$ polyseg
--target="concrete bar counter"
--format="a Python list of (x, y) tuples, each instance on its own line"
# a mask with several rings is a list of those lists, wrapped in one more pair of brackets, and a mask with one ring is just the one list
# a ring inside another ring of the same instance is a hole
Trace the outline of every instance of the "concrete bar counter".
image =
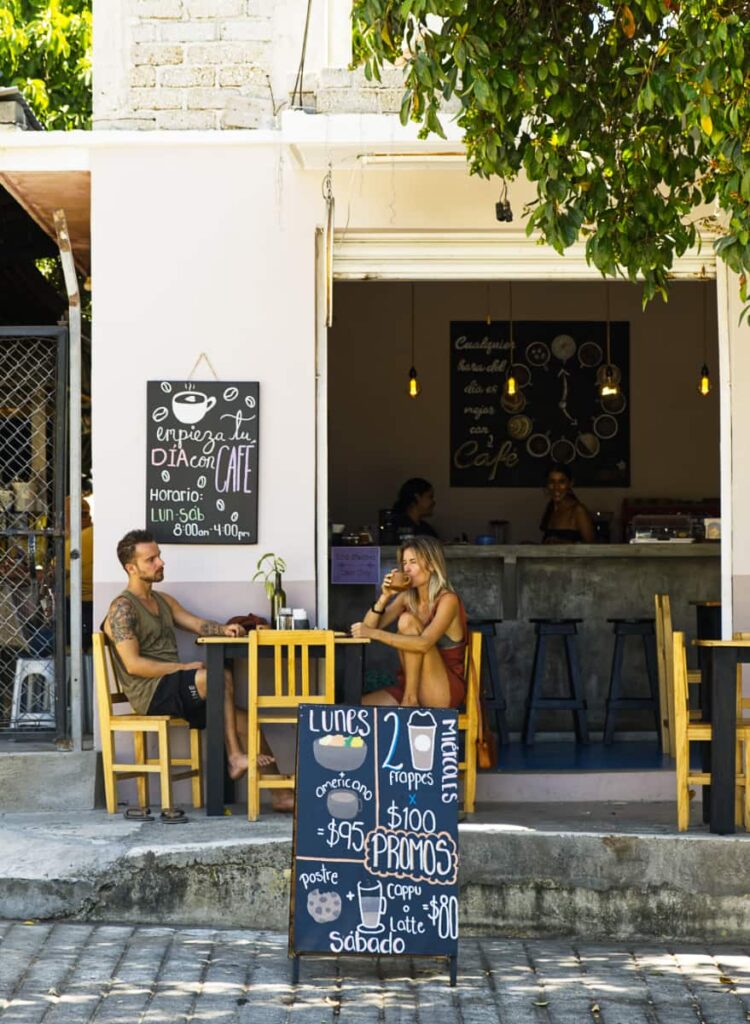
[[(690, 641), (695, 634), (695, 609), (690, 602), (720, 599), (720, 544), (708, 543), (684, 544), (667, 542), (651, 544), (545, 545), (450, 545), (445, 547), (450, 581), (463, 600), (470, 617), (503, 619), (498, 627), (496, 643), (511, 732), (520, 732), (531, 671), (534, 646), (534, 626), (527, 621), (532, 617), (580, 618), (578, 648), (588, 708), (589, 729), (600, 731), (603, 725), (614, 639), (608, 618), (654, 617), (654, 593), (669, 593), (675, 627), (686, 632)], [(360, 620), (378, 592), (370, 586), (330, 586), (330, 622), (338, 629)], [(629, 695), (648, 695), (642, 650), (634, 640), (626, 645), (623, 675)], [(375, 643), (368, 649), (367, 662), (370, 678), (396, 672), (395, 652)], [(563, 654), (554, 649), (550, 655), (546, 690), (550, 695), (563, 692)], [(544, 731), (572, 731), (571, 714), (564, 712), (546, 712), (539, 717), (540, 739)], [(631, 712), (618, 715), (618, 730), (653, 731), (653, 720), (647, 712)], [(381, 548), (383, 572), (395, 565), (396, 548)]]

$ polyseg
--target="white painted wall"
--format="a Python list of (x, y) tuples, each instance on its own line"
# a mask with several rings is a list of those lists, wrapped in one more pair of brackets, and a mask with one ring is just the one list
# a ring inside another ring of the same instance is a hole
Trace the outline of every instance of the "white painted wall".
[(729, 341), (726, 370), (731, 376), (728, 388), (730, 421), (726, 427), (726, 432), (731, 438), (731, 462), (727, 459), (727, 467), (731, 466), (731, 568), (732, 630), (750, 631), (750, 520), (747, 515), (750, 504), (750, 472), (748, 468), (748, 453), (750, 449), (750, 327), (745, 320), (741, 326), (739, 320), (743, 305), (739, 296), (739, 286), (735, 275), (727, 272), (725, 288), (719, 290), (724, 302)]
[(146, 147), (99, 147), (92, 156), (93, 194), (92, 240), (95, 270), (93, 379), (94, 429), (93, 471), (97, 506), (95, 569), (99, 613), (125, 579), (114, 554), (117, 541), (126, 530), (143, 525), (145, 494), (145, 400), (147, 379), (187, 377), (200, 352), (205, 352), (221, 378), (260, 381), (259, 538), (258, 546), (166, 546), (167, 581), (196, 610), (213, 612), (213, 617), (266, 607), (258, 586), (247, 585), (260, 553), (273, 550), (287, 558), (289, 581), (314, 580), (314, 228), (322, 204), (275, 146), (174, 146), (167, 144)]

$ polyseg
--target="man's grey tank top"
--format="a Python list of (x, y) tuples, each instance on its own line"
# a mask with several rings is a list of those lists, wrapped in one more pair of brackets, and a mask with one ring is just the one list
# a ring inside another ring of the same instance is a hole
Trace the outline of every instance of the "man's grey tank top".
[[(126, 589), (119, 596), (129, 600), (135, 612), (137, 620), (136, 635), (141, 656), (164, 662), (178, 662), (179, 658), (172, 614), (168, 604), (158, 593), (152, 591), (152, 595), (156, 600), (159, 610), (158, 615), (154, 615), (135, 597)], [(113, 644), (114, 663), (120, 683), (135, 713), (146, 714), (157, 687), (162, 677), (152, 678), (134, 675), (127, 672)]]

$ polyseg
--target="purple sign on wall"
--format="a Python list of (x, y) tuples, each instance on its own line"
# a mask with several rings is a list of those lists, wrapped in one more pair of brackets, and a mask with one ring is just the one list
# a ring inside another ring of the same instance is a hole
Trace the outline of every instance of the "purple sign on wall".
[(376, 546), (331, 547), (331, 584), (369, 584), (376, 585), (382, 582), (380, 555), (380, 547)]

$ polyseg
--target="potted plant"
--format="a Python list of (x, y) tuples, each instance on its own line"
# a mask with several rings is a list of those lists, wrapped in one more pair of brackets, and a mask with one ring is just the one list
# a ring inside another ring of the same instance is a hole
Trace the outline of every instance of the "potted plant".
[(257, 570), (253, 577), (253, 582), (263, 577), (265, 590), (271, 606), (271, 625), (276, 626), (279, 612), (286, 604), (286, 596), (282, 586), (282, 574), (286, 569), (286, 563), (281, 557), (270, 552), (263, 555), (258, 561), (256, 566)]

